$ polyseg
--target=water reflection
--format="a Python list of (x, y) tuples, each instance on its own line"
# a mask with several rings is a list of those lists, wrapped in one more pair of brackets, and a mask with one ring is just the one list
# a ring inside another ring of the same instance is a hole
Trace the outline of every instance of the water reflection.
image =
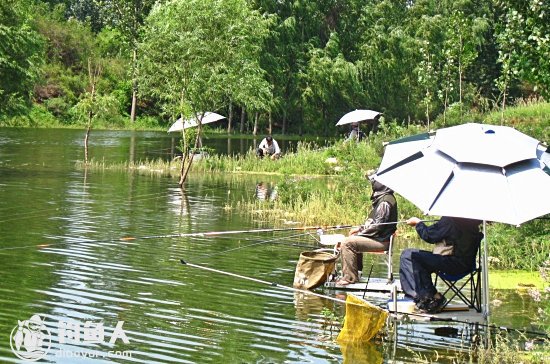
[(383, 358), (382, 354), (380, 350), (381, 346), (376, 344), (372, 342), (362, 343), (351, 343), (341, 342), (339, 343), (343, 358), (343, 363), (348, 364), (362, 363), (369, 364), (379, 364), (383, 363)]
[[(169, 177), (121, 172), (74, 169), (74, 160), (82, 160), (82, 131), (10, 130), (0, 133), (0, 272), (2, 279), (0, 308), (0, 342), (9, 343), (11, 329), (21, 320), (40, 314), (53, 335), (57, 333), (55, 323), (61, 320), (103, 322), (108, 337), (119, 320), (125, 321), (124, 328), (130, 340), (130, 345), (93, 344), (91, 348), (103, 351), (117, 349), (133, 351), (132, 359), (115, 359), (119, 362), (157, 363), (190, 362), (306, 362), (325, 363), (380, 360), (414, 363), (418, 359), (410, 352), (432, 353), (436, 350), (451, 354), (469, 349), (474, 331), (465, 325), (433, 322), (421, 324), (399, 323), (394, 331), (396, 339), (359, 346), (339, 346), (328, 333), (326, 310), (342, 316), (345, 308), (339, 303), (311, 295), (304, 296), (291, 291), (184, 267), (179, 263), (180, 259), (237, 274), (291, 286), (300, 252), (314, 248), (314, 239), (300, 232), (184, 237), (179, 234), (215, 231), (243, 230), (264, 227), (265, 222), (255, 222), (247, 215), (232, 208), (236, 201), (276, 198), (277, 182), (263, 179), (261, 187), (255, 178), (231, 175), (191, 175), (183, 190)], [(140, 160), (164, 148), (169, 136), (159, 134), (103, 132), (97, 131), (91, 140), (94, 157), (105, 155), (111, 161), (119, 158)], [(506, 310), (494, 310), (494, 324), (524, 327), (538, 307), (524, 296), (512, 292), (495, 296), (506, 302)], [(46, 360), (50, 362), (74, 362), (54, 355), (60, 350), (82, 350), (82, 344), (55, 342)], [(10, 349), (3, 345), (0, 362), (12, 362), (16, 360)], [(372, 274), (383, 273), (385, 266), (381, 261)], [(81, 362), (106, 362), (100, 358), (87, 358)], [(437, 330), (441, 326), (454, 328), (458, 331), (444, 329)], [(239, 141), (233, 141), (233, 148), (239, 149)]]
[(255, 191), (255, 195), (256, 199), (263, 201), (272, 201), (276, 200), (278, 195), (277, 186), (270, 183), (260, 182), (256, 184)]

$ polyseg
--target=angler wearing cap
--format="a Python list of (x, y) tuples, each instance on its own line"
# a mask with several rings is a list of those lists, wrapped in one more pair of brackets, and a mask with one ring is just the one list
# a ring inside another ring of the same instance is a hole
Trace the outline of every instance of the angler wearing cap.
[(256, 153), (258, 157), (262, 158), (267, 155), (273, 160), (280, 158), (281, 151), (277, 142), (271, 135), (267, 135), (261, 142), (258, 148)]

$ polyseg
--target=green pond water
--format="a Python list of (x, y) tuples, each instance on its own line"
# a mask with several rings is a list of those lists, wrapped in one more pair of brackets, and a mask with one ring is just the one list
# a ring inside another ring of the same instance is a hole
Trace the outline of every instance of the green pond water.
[[(396, 323), (385, 341), (354, 346), (340, 346), (331, 336), (325, 313), (326, 308), (343, 317), (344, 309), (340, 303), (181, 264), (180, 259), (199, 265), (261, 280), (291, 286), (299, 253), (315, 246), (314, 236), (298, 231), (251, 233), (204, 236), (178, 236), (191, 233), (265, 228), (269, 225), (231, 207), (237, 201), (255, 198), (256, 183), (263, 182), (277, 183), (260, 176), (191, 175), (183, 190), (173, 177), (146, 174), (105, 171), (84, 171), (75, 167), (75, 162), (83, 159), (83, 130), (0, 129), (0, 338), (0, 362), (21, 362), (15, 353), (24, 354), (38, 334), (22, 330), (18, 337), (19, 323), (39, 314), (44, 325), (38, 330), (49, 344), (41, 362), (238, 363), (377, 363), (394, 361), (416, 363), (419, 355), (429, 355), (438, 350), (440, 362), (471, 345), (474, 330), (470, 325), (459, 323)], [(174, 137), (159, 132), (92, 131), (89, 150), (93, 158), (110, 162), (151, 158), (170, 158), (174, 152)], [(536, 328), (537, 309), (545, 303), (536, 303), (525, 293), (501, 290), (491, 293), (499, 303), (492, 306), (491, 324), (515, 328)], [(210, 140), (220, 152), (235, 153), (231, 146), (240, 145), (245, 152), (251, 145), (249, 141)], [(384, 266), (382, 261), (375, 263), (373, 275), (383, 276)], [(395, 271), (399, 255), (398, 250), (395, 254)]]

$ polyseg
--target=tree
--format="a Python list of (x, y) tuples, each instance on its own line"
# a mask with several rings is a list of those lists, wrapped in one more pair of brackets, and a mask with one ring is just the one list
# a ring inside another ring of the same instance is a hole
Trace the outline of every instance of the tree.
[(357, 101), (363, 96), (363, 90), (360, 82), (358, 69), (354, 64), (345, 60), (340, 50), (337, 36), (334, 32), (324, 50), (313, 49), (306, 71), (302, 78), (304, 85), (302, 95), (304, 107), (304, 126), (311, 130), (317, 130), (325, 135), (334, 128), (334, 122), (329, 125), (329, 120), (336, 120), (343, 114), (351, 109), (358, 108), (362, 103)]
[(514, 0), (496, 2), (504, 14), (502, 23), (498, 25), (497, 41), (500, 48), (499, 55), (499, 62), (503, 63), (503, 67), (509, 67), (506, 72), (511, 75), (531, 83), (535, 91), (546, 97), (550, 97), (550, 5), (549, 1), (531, 0), (525, 1)]
[(128, 44), (132, 53), (130, 71), (131, 69), (132, 97), (130, 116), (130, 121), (135, 123), (138, 86), (137, 68), (138, 60), (138, 47), (141, 28), (155, 1), (156, 0), (95, 0), (102, 10), (102, 16), (113, 26), (119, 30)]
[(443, 101), (443, 117), (445, 123), (445, 115), (450, 102), (457, 92), (461, 121), (463, 115), (464, 93), (466, 75), (472, 65), (478, 56), (480, 47), (484, 40), (483, 36), (487, 30), (488, 24), (484, 16), (486, 12), (478, 9), (479, 15), (469, 8), (475, 6), (468, 0), (451, 3), (451, 8), (447, 10), (445, 19), (448, 25), (445, 31), (445, 38), (443, 42), (442, 73), (442, 80), (443, 88), (440, 92), (440, 97)]
[[(414, 26), (409, 18), (410, 9), (403, 1), (387, 0), (365, 5), (361, 18), (356, 22), (361, 34), (361, 40), (358, 46), (360, 59), (357, 64), (365, 93), (365, 104), (370, 109), (384, 112), (387, 118), (408, 119), (423, 115), (420, 109), (420, 93), (415, 70), (420, 59), (418, 50), (419, 46), (415, 32), (419, 25)], [(417, 15), (416, 19), (421, 17)]]
[(31, 6), (25, 1), (6, 0), (0, 3), (0, 113), (14, 113), (21, 112), (26, 106), (30, 104), (33, 84), (39, 74), (37, 72), (42, 61), (43, 42), (32, 26)]
[[(188, 114), (198, 118), (197, 145), (201, 132), (200, 116), (203, 112), (220, 110), (229, 99), (251, 110), (267, 110), (268, 102), (271, 96), (271, 90), (264, 77), (264, 72), (259, 65), (259, 57), (262, 43), (267, 33), (267, 22), (258, 12), (250, 9), (245, 0), (177, 0), (164, 4), (156, 4), (146, 22), (145, 31), (141, 47), (142, 58), (140, 63), (142, 91), (160, 100), (165, 113), (172, 116), (184, 113), (186, 109), (191, 110)], [(183, 150), (182, 164), (186, 162), (187, 150)], [(185, 181), (186, 174), (181, 174), (180, 185)], [(190, 169), (191, 159), (186, 170)]]

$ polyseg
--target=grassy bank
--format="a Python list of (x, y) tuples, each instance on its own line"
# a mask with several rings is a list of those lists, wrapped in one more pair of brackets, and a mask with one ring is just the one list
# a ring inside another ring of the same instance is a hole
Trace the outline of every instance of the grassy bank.
[[(369, 211), (370, 183), (363, 177), (366, 172), (377, 167), (382, 159), (384, 142), (428, 131), (419, 125), (401, 126), (394, 123), (382, 124), (379, 131), (364, 143), (344, 143), (341, 139), (320, 150), (307, 142), (299, 144), (296, 153), (288, 153), (278, 160), (258, 159), (252, 151), (247, 154), (234, 157), (222, 155), (214, 155), (194, 163), (191, 173), (266, 173), (281, 176), (277, 186), (279, 199), (272, 201), (236, 201), (236, 207), (274, 226), (278, 226), (289, 220), (307, 225), (361, 224)], [(550, 256), (550, 220), (532, 220), (518, 228), (503, 224), (488, 224), (487, 231), (492, 266), (501, 269), (518, 269), (534, 271)], [(512, 126), (539, 140), (550, 141), (550, 103), (539, 103), (523, 105), (506, 110), (502, 124)], [(128, 169), (145, 173), (160, 173), (178, 176), (179, 166), (178, 162), (146, 161), (129, 164), (108, 165), (92, 162), (91, 168)], [(422, 216), (421, 212), (408, 201), (398, 196), (399, 219), (403, 220), (413, 215)], [(501, 124), (501, 114), (496, 112), (488, 115), (475, 115), (475, 121)], [(319, 189), (311, 178), (327, 178), (326, 189)], [(411, 234), (411, 229), (400, 225), (399, 233), (406, 238)], [(536, 198), (536, 194), (544, 191), (526, 191), (526, 198)], [(433, 128), (442, 127), (440, 121), (436, 121)], [(447, 126), (458, 122), (447, 119)]]

